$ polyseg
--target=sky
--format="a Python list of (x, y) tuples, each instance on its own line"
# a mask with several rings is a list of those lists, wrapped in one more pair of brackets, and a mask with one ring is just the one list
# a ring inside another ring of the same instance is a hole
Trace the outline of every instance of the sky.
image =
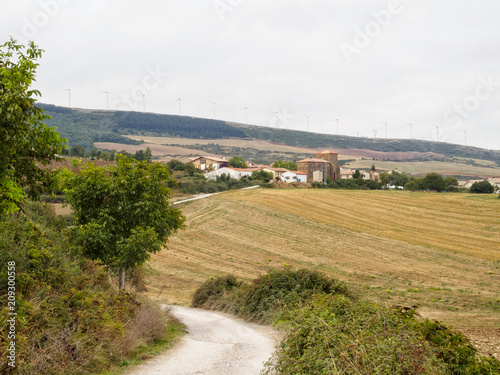
[(41, 91), (40, 102), (76, 108), (127, 110), (184, 115), (312, 132), (376, 138), (413, 138), (463, 144), (498, 150), (500, 146), (500, 2), (496, 0), (184, 0), (85, 0), (0, 0), (0, 45), (12, 37), (23, 43), (33, 40), (44, 51), (37, 73), (35, 88)]

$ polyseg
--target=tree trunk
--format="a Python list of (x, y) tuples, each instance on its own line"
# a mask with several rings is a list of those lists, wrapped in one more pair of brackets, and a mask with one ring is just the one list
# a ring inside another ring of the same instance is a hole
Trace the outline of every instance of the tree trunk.
[(125, 270), (124, 268), (120, 268), (119, 273), (119, 289), (120, 291), (124, 291), (125, 289)]

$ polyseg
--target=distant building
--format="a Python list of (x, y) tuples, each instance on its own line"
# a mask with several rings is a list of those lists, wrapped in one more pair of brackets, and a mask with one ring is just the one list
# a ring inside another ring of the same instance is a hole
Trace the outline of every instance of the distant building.
[(316, 154), (314, 158), (309, 158), (301, 160), (297, 162), (297, 170), (306, 174), (307, 176), (307, 182), (322, 182), (326, 177), (330, 177), (333, 181), (340, 178), (340, 168), (338, 162), (338, 155), (335, 151), (326, 150)]
[(261, 170), (258, 168), (237, 168), (224, 167), (215, 169), (207, 173), (205, 173), (205, 177), (209, 180), (214, 180), (218, 177), (222, 176), (224, 174), (234, 179), (240, 180), (243, 176), (250, 176), (255, 171)]
[(284, 168), (280, 168), (266, 167), (262, 169), (265, 171), (273, 174), (273, 180), (276, 181), (281, 181), (282, 179), (282, 175), (287, 172), (289, 172), (290, 171)]
[(212, 156), (199, 156), (201, 157), (192, 158), (191, 161), (197, 168), (203, 171), (209, 170), (213, 169), (214, 170), (225, 167), (229, 167), (228, 160), (227, 162), (224, 156), (223, 158)]
[(291, 183), (292, 182), (307, 182), (307, 174), (303, 172), (297, 171), (286, 171), (288, 172), (284, 172), (281, 176), (282, 181)]

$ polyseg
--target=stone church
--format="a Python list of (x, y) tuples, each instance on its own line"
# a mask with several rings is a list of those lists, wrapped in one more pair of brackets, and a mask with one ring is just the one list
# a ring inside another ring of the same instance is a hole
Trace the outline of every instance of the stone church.
[(301, 160), (297, 162), (297, 170), (301, 172), (307, 173), (307, 182), (323, 182), (329, 176), (332, 180), (341, 179), (340, 171), (340, 167), (338, 163), (338, 153), (330, 150), (326, 150), (316, 154), (314, 158), (309, 158)]

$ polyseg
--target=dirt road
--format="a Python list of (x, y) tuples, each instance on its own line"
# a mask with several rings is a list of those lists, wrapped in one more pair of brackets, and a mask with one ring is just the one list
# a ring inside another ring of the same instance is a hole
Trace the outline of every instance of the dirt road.
[(263, 363), (271, 357), (278, 339), (278, 335), (274, 329), (252, 324), (223, 313), (185, 307), (173, 306), (171, 312), (188, 327), (188, 332), (174, 348), (159, 356), (136, 367), (126, 374), (131, 375), (149, 375), (153, 374), (164, 375), (188, 375), (193, 374), (216, 375), (250, 375), (259, 374), (263, 367)]

